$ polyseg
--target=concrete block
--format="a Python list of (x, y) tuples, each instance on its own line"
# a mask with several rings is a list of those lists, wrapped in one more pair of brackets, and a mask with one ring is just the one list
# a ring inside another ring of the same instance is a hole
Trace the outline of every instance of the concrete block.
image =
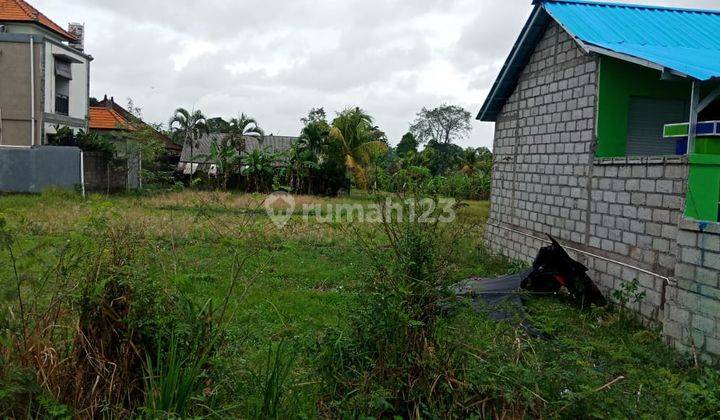
[(716, 318), (710, 318), (700, 315), (695, 314), (692, 318), (692, 322), (691, 324), (694, 329), (701, 331), (706, 335), (713, 336), (716, 332), (717, 325), (718, 321)]
[(681, 252), (681, 260), (686, 263), (696, 265), (696, 266), (701, 265), (702, 254), (701, 251), (695, 248), (683, 248)]
[(705, 267), (718, 271), (720, 271), (720, 254), (708, 252), (706, 251), (704, 255), (704, 263)]
[(622, 239), (623, 243), (628, 244), (626, 245), (636, 246), (637, 242), (637, 236), (636, 234), (631, 232), (623, 231), (622, 234)]
[(658, 258), (658, 263), (661, 267), (666, 269), (668, 270), (672, 270), (675, 266), (676, 262), (676, 258), (674, 255), (666, 254), (661, 254)]
[(685, 179), (687, 175), (687, 171), (684, 166), (670, 165), (666, 166), (664, 175), (666, 179), (672, 179), (674, 180)]
[(653, 219), (655, 222), (664, 223), (670, 223), (670, 213), (668, 210), (662, 209), (654, 209), (653, 212)]
[(696, 266), (690, 264), (682, 263), (678, 263), (675, 268), (675, 276), (687, 280), (694, 280), (696, 276)]
[(708, 297), (700, 296), (698, 306), (699, 304), (698, 311), (699, 313), (711, 317), (717, 317), (720, 312), (720, 301)]
[(702, 267), (698, 267), (695, 274), (695, 279), (700, 283), (707, 286), (718, 287), (718, 281), (720, 277), (720, 273), (718, 271), (709, 269)]
[(647, 179), (641, 179), (640, 182), (640, 191), (648, 193), (654, 193), (656, 190), (656, 182), (655, 180)]
[(647, 170), (647, 177), (650, 178), (662, 178), (664, 173), (664, 166), (660, 165), (652, 165), (654, 166), (649, 166)]
[(660, 193), (672, 193), (673, 191), (673, 182), (669, 180), (658, 180), (656, 184), (656, 191)]
[(654, 238), (653, 241), (653, 249), (658, 251), (661, 252), (669, 252), (670, 248), (670, 244), (669, 240), (660, 238)]
[(696, 232), (685, 230), (680, 230), (678, 233), (677, 240), (678, 244), (685, 246), (693, 247), (697, 246), (698, 242), (698, 235)]
[(715, 356), (720, 356), (720, 339), (707, 337), (705, 345), (705, 350), (709, 353)]
[(703, 234), (699, 236), (698, 245), (700, 247), (703, 249), (714, 252), (720, 252), (720, 235), (710, 234)]
[(652, 207), (662, 207), (663, 199), (663, 195), (659, 194), (647, 194), (645, 205)]
[(641, 233), (641, 234), (646, 232), (646, 223), (642, 221), (638, 220), (631, 219), (630, 222), (630, 231), (636, 233)]
[(625, 185), (626, 191), (632, 192), (641, 190), (640, 189), (640, 180), (638, 179), (628, 179), (626, 182), (626, 187)]

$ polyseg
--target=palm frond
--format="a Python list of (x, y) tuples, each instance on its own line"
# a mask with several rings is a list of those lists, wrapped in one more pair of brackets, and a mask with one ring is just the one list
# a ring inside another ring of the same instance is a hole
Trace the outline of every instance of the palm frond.
[(388, 151), (388, 147), (386, 143), (379, 141), (372, 141), (357, 145), (353, 151), (353, 155), (360, 161), (364, 164), (367, 164), (375, 158), (387, 152)]

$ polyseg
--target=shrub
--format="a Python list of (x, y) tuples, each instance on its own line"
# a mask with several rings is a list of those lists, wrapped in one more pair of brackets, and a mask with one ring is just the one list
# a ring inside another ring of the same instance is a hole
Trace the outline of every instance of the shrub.
[[(49, 253), (58, 259), (48, 263), (48, 271), (39, 274), (40, 284), (50, 284), (56, 289), (48, 302), (33, 295), (34, 288), (25, 286), (25, 282), (34, 282), (31, 275), (15, 271), (15, 306), (12, 310), (17, 316), (3, 317), (0, 328), (0, 415), (14, 417), (59, 415), (64, 411), (77, 417), (116, 416), (133, 415), (147, 401), (152, 408), (176, 410), (185, 415), (199, 403), (204, 374), (212, 368), (210, 361), (218, 347), (222, 329), (209, 303), (201, 309), (155, 281), (147, 270), (148, 247), (144, 237), (128, 225), (108, 217), (109, 209), (101, 209), (101, 214), (88, 220), (87, 234), (96, 239), (96, 244), (88, 243), (85, 236), (74, 236)], [(14, 232), (0, 219), (0, 252), (17, 268), (17, 247)], [(164, 389), (183, 387), (183, 397), (176, 397), (170, 405), (155, 404), (156, 384), (163, 384)], [(180, 380), (172, 375), (181, 372)], [(147, 370), (153, 375), (142, 375)]]
[(368, 238), (358, 238), (372, 265), (371, 273), (357, 294), (357, 305), (348, 317), (350, 331), (329, 330), (319, 344), (318, 366), (327, 384), (330, 401), (326, 409), (346, 415), (361, 415), (419, 417), (421, 413), (434, 413), (438, 416), (453, 398), (452, 386), (444, 386), (454, 381), (454, 371), (457, 360), (452, 350), (439, 342), (435, 333), (436, 323), (442, 316), (444, 304), (449, 296), (449, 285), (453, 282), (449, 262), (453, 247), (447, 245), (452, 238), (458, 238), (461, 223), (447, 226), (436, 223), (425, 223), (410, 214), (421, 215), (426, 209), (422, 205), (407, 203), (400, 222), (386, 218), (383, 225), (385, 245), (374, 243)]
[(432, 176), (428, 168), (416, 166), (400, 170), (389, 178), (377, 177), (384, 181), (379, 185), (382, 189), (392, 192), (410, 192), (409, 187), (413, 188), (413, 193), (420, 193), (428, 195), (437, 195), (464, 200), (487, 200), (490, 194), (491, 182), (491, 176), (484, 172), (477, 172), (471, 175), (460, 172), (451, 173), (446, 176)]

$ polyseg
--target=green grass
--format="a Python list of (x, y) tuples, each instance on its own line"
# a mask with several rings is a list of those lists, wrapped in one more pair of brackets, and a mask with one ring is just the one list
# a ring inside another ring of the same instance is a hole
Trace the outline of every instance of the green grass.
[[(316, 402), (324, 396), (313, 365), (316, 341), (326, 327), (343, 327), (354, 300), (354, 287), (367, 278), (368, 267), (356, 242), (341, 224), (303, 223), (297, 215), (285, 231), (270, 227), (257, 203), (262, 197), (184, 193), (147, 197), (90, 197), (86, 199), (56, 192), (36, 196), (16, 195), (0, 197), (0, 211), (18, 231), (19, 268), (25, 277), (23, 292), (26, 296), (52, 292), (52, 285), (41, 290), (34, 280), (54, 259), (54, 250), (72, 234), (92, 244), (94, 239), (85, 228), (97, 214), (108, 211), (138, 226), (148, 238), (150, 259), (149, 275), (201, 305), (209, 298), (218, 305), (227, 297), (235, 252), (253, 252), (245, 268), (246, 278), (229, 298), (229, 343), (215, 360), (219, 373), (212, 387), (219, 411), (205, 411), (220, 417), (228, 415), (246, 417), (269, 410), (267, 397), (276, 405), (278, 397), (271, 388), (282, 380), (273, 369), (289, 369), (284, 412), (304, 417), (316, 417)], [(658, 331), (645, 329), (608, 311), (580, 312), (554, 299), (529, 300), (528, 311), (532, 324), (554, 337), (547, 341), (531, 339), (513, 325), (496, 323), (463, 309), (446, 318), (441, 328), (443, 340), (456, 343), (476, 361), (467, 372), (474, 389), (518, 409), (514, 413), (552, 417), (675, 417), (720, 415), (719, 374), (693, 366), (689, 358), (664, 347)], [(489, 276), (503, 274), (511, 268), (508, 261), (488, 253), (482, 245), (482, 224), (489, 214), (487, 202), (470, 202), (460, 213), (479, 225), (454, 244), (462, 250), (454, 264), (458, 281), (470, 275)], [(260, 243), (228, 242), (213, 233), (213, 222), (238, 227), (240, 218), (251, 218), (254, 226), (262, 225), (267, 238)], [(0, 302), (5, 306), (16, 303), (9, 265), (0, 261)], [(294, 357), (292, 365), (283, 365), (277, 353), (268, 352), (268, 345), (282, 343)], [(353, 196), (344, 201), (369, 204), (369, 197)], [(303, 198), (308, 202), (343, 202), (343, 199)], [(360, 226), (364, 230), (378, 227)]]

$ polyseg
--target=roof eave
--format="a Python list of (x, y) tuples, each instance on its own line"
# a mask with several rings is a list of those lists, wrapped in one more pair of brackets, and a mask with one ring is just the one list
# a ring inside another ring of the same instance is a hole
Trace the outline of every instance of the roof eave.
[[(499, 110), (490, 109), (494, 102), (498, 100), (506, 101), (509, 98), (501, 98), (497, 97), (499, 89), (503, 86), (503, 83), (508, 83), (513, 67), (517, 68), (524, 67), (526, 60), (533, 51), (522, 51), (528, 49), (526, 44), (530, 36), (538, 37), (538, 33), (541, 33), (540, 28), (544, 28), (547, 24), (549, 15), (545, 10), (542, 3), (537, 3), (531, 15), (524, 26), (518, 39), (512, 49), (491, 89), (489, 94), (480, 111), (476, 118), (477, 120), (491, 122), (496, 120)], [(522, 53), (526, 53), (520, 65), (517, 61)], [(533, 29), (539, 30), (533, 33)], [(516, 84), (516, 80), (511, 82)], [(536, 40), (533, 40), (533, 46)]]

